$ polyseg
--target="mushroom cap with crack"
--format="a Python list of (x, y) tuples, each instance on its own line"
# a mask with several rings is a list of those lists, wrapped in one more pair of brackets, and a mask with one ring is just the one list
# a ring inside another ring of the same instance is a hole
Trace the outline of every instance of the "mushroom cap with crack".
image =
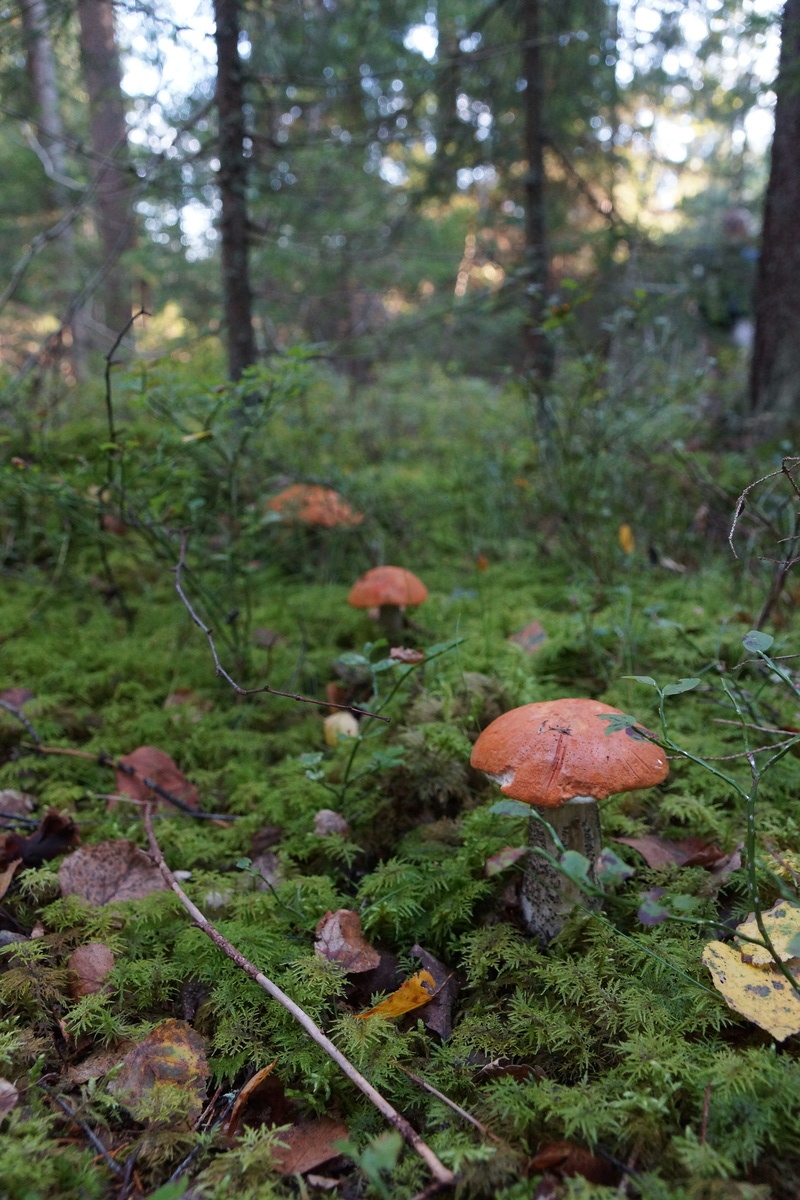
[(367, 571), (352, 587), (348, 596), (348, 602), (353, 606), (359, 608), (368, 608), (390, 606), (406, 607), (419, 605), (424, 602), (428, 594), (427, 589), (418, 577), (406, 569), (394, 566), (380, 566)]
[(269, 509), (279, 514), (283, 520), (295, 521), (305, 524), (330, 528), (337, 527), (353, 527), (363, 522), (364, 515), (349, 506), (336, 491), (319, 485), (303, 484), (295, 484), (286, 488), (268, 500), (267, 505)]
[(627, 729), (608, 733), (608, 722), (599, 718), (621, 712), (601, 702), (587, 699), (564, 699), (529, 704), (506, 712), (489, 725), (481, 734), (473, 747), (470, 764), (498, 781), (504, 795), (538, 807), (553, 808), (579, 797), (603, 800), (612, 795), (661, 783), (669, 772), (664, 750)]

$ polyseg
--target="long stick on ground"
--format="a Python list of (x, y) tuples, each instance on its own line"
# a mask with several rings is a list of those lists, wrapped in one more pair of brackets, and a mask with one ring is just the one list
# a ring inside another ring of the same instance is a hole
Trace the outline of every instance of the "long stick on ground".
[(424, 1161), (437, 1181), (443, 1185), (453, 1184), (455, 1176), (439, 1159), (408, 1122), (358, 1071), (306, 1013), (252, 963), (214, 927), (183, 891), (165, 861), (153, 829), (149, 804), (144, 811), (143, 819), (151, 854), (163, 877), (201, 930), (217, 945), (219, 949), (293, 1016), (309, 1035), (337, 1064), (343, 1072), (377, 1108), (390, 1124), (396, 1128), (408, 1144)]

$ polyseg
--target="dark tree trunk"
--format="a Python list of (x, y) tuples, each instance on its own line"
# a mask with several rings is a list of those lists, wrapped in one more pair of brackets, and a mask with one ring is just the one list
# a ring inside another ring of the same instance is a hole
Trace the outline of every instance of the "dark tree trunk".
[[(19, 0), (25, 40), (26, 61), (36, 113), (37, 137), (40, 155), (50, 182), (50, 194), (55, 208), (65, 210), (70, 202), (67, 182), (67, 158), (60, 104), (57, 70), (50, 34), (45, 0)], [(59, 237), (62, 254), (63, 283), (70, 292), (77, 293), (80, 287), (73, 226), (67, 223)], [(76, 379), (85, 377), (86, 338), (83, 313), (78, 311), (70, 321), (71, 341), (70, 358)]]
[(541, 0), (522, 0), (523, 19), (522, 23), (523, 39), (522, 70), (526, 85), (524, 96), (525, 136), (525, 152), (528, 165), (525, 180), (525, 258), (524, 277), (526, 296), (523, 354), (524, 369), (541, 404), (542, 387), (552, 375), (553, 363), (552, 348), (542, 326), (548, 289), (548, 261), (546, 239), (545, 202), (544, 135), (543, 116), (545, 87), (541, 41)]
[(782, 22), (782, 40), (779, 70), (776, 86), (777, 99), (770, 174), (765, 203), (761, 251), (756, 286), (756, 323), (751, 375), (751, 410), (761, 420), (764, 436), (772, 436), (800, 423), (800, 239), (798, 232), (800, 209), (800, 0), (786, 0)]
[(132, 207), (132, 178), (127, 167), (127, 129), (121, 85), (121, 69), (115, 37), (113, 3), (109, 0), (77, 0), (82, 68), (89, 102), (91, 147), (94, 158), (95, 186), (95, 213), (102, 250), (105, 275), (102, 292), (104, 324), (115, 338), (131, 318), (131, 287), (128, 273), (119, 261), (123, 253), (134, 244), (135, 226)]
[(239, 30), (239, 0), (214, 0), (217, 65), (216, 99), (219, 124), (219, 164), (218, 181), (221, 204), (220, 218), (223, 302), (226, 326), (229, 377), (236, 381), (245, 369), (257, 360), (252, 318), (252, 295), (249, 273), (249, 229), (246, 194), (248, 170), (244, 150), (245, 128), (242, 65), (238, 50)]

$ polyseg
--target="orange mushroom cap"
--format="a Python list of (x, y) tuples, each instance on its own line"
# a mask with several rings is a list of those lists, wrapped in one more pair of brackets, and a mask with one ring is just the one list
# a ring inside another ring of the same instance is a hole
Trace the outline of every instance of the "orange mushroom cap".
[(489, 725), (481, 734), (474, 745), (470, 761), (473, 766), (497, 779), (504, 795), (541, 808), (556, 807), (579, 796), (603, 800), (613, 794), (653, 786), (666, 778), (668, 770), (665, 754), (658, 746), (639, 738), (628, 729), (608, 734), (608, 722), (597, 719), (603, 715), (618, 714), (619, 710), (597, 701), (586, 699), (564, 699), (529, 704), (506, 712)]
[(350, 507), (336, 491), (318, 485), (302, 484), (295, 484), (288, 487), (268, 500), (267, 505), (269, 509), (281, 515), (284, 519), (298, 521), (306, 524), (325, 527), (352, 527), (363, 522), (364, 515)]
[(364, 608), (391, 606), (405, 607), (418, 605), (424, 602), (428, 594), (427, 589), (418, 577), (408, 570), (393, 566), (381, 566), (367, 571), (352, 587), (348, 596), (348, 601), (353, 607)]

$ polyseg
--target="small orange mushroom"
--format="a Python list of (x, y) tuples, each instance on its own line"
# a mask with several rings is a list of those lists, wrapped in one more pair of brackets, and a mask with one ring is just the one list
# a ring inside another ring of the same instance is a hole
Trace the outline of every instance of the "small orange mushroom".
[[(557, 859), (559, 850), (537, 813), (552, 827), (566, 850), (574, 850), (590, 861), (589, 878), (595, 883), (595, 864), (601, 848), (598, 802), (614, 794), (653, 786), (667, 778), (668, 766), (663, 750), (627, 729), (609, 732), (608, 722), (599, 718), (619, 714), (619, 710), (597, 701), (581, 698), (532, 703), (507, 712), (490, 724), (475, 741), (470, 762), (499, 784), (504, 795), (532, 806), (529, 842), (532, 851), (543, 850)], [(521, 906), (528, 930), (546, 944), (560, 931), (569, 911), (581, 897), (580, 889), (538, 853), (528, 854), (522, 890)]]
[(269, 499), (267, 503), (268, 508), (279, 515), (283, 520), (299, 522), (304, 524), (328, 528), (339, 527), (349, 528), (361, 524), (364, 519), (363, 514), (354, 509), (334, 490), (320, 485), (304, 484), (293, 484)]
[(401, 632), (403, 621), (403, 613), (406, 608), (424, 603), (428, 595), (427, 589), (420, 579), (409, 570), (394, 566), (380, 566), (367, 571), (352, 587), (347, 600), (354, 608), (379, 609), (379, 621), (384, 632), (390, 639)]

